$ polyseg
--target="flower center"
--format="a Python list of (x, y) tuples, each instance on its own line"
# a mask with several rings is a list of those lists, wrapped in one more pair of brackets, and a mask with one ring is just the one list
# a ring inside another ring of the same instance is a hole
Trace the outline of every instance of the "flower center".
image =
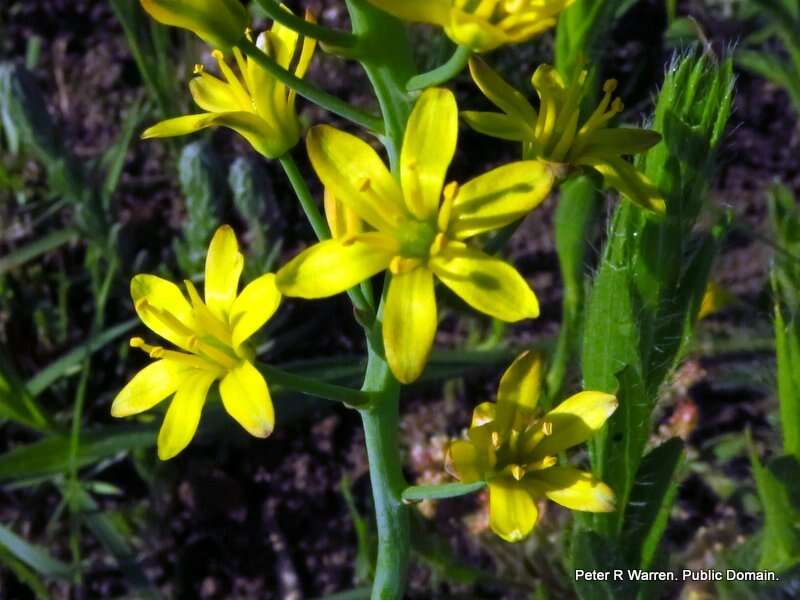
[(414, 221), (412, 220), (404, 224), (400, 232), (400, 250), (399, 255), (405, 258), (427, 259), (430, 255), (431, 248), (436, 238), (438, 231), (434, 223), (423, 221)]

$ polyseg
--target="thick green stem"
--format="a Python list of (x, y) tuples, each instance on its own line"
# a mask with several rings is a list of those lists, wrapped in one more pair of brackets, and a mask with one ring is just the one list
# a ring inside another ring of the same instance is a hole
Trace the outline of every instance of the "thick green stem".
[(473, 51), (466, 46), (458, 46), (449, 60), (438, 67), (432, 70), (413, 77), (408, 82), (406, 88), (410, 92), (422, 90), (429, 87), (441, 85), (451, 80), (461, 73), (466, 66)]
[(367, 405), (373, 398), (374, 394), (328, 383), (321, 380), (303, 375), (296, 375), (282, 369), (267, 364), (259, 363), (258, 368), (270, 384), (274, 384), (287, 389), (323, 399), (344, 403), (353, 407), (359, 407)]
[(249, 58), (253, 60), (262, 68), (301, 96), (323, 108), (373, 132), (379, 133), (383, 132), (383, 123), (379, 118), (364, 112), (352, 106), (346, 102), (320, 89), (282, 67), (269, 56), (263, 52), (251, 41), (244, 36), (237, 45)]
[(256, 0), (262, 9), (275, 21), (303, 35), (317, 40), (325, 44), (338, 47), (347, 48), (354, 46), (358, 42), (358, 37), (348, 32), (328, 28), (306, 20), (282, 8), (280, 4), (274, 0)]
[[(396, 600), (403, 597), (410, 551), (410, 528), (409, 507), (403, 503), (402, 493), (408, 487), (402, 472), (398, 443), (399, 421), (399, 385), (392, 375), (380, 350), (370, 341), (368, 364), (363, 388), (364, 392), (373, 392), (376, 396), (372, 404), (360, 411), (364, 429), (378, 534), (378, 552), (372, 591), (372, 600)], [(376, 329), (380, 333), (380, 323)]]

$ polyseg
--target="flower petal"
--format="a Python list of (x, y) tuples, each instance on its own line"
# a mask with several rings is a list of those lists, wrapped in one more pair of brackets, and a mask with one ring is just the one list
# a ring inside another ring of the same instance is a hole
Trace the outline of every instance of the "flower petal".
[(165, 120), (158, 123), (145, 130), (141, 135), (141, 139), (145, 139), (171, 137), (186, 135), (203, 129), (213, 125), (212, 116), (208, 113), (187, 115)]
[(527, 484), (530, 480), (529, 488), (536, 493), (542, 493), (552, 500), (572, 510), (594, 512), (613, 512), (615, 508), (615, 497), (613, 491), (604, 483), (596, 478), (590, 473), (567, 466), (557, 466), (534, 472), (523, 481)]
[(584, 391), (570, 397), (545, 415), (544, 420), (552, 424), (552, 433), (538, 444), (533, 451), (534, 459), (555, 454), (586, 441), (603, 426), (605, 422), (618, 406), (618, 402), (615, 396), (601, 392), (591, 391)]
[(533, 129), (538, 117), (537, 112), (523, 94), (510, 85), (481, 58), (473, 56), (469, 62), (469, 69), (474, 81), (488, 99), (504, 112), (514, 124), (517, 130), (527, 139), (531, 139), (533, 135)]
[(230, 325), (232, 329), (232, 347), (237, 348), (264, 325), (275, 312), (280, 304), (281, 300), (281, 295), (277, 288), (274, 273), (267, 273), (248, 284), (234, 301), (230, 311)]
[(414, 22), (423, 22), (438, 25), (444, 25), (448, 22), (451, 2), (446, 0), (368, 0), (372, 4), (390, 14), (402, 19)]
[(521, 418), (533, 413), (537, 405), (540, 394), (542, 382), (543, 361), (538, 353), (528, 351), (518, 356), (502, 376), (497, 393), (497, 430), (502, 434), (506, 433), (513, 427), (519, 430), (521, 423), (516, 422)]
[(495, 402), (485, 401), (474, 408), (470, 428), (478, 427), (496, 419), (496, 411), (497, 405)]
[(363, 223), (356, 213), (339, 201), (327, 187), (324, 191), (324, 207), (326, 219), (328, 223), (332, 237), (340, 239), (352, 235), (360, 233), (363, 229)]
[(527, 318), (536, 318), (539, 314), (539, 305), (535, 294), (516, 269), (504, 261), (457, 242), (450, 242), (440, 253), (431, 259), (430, 266), (443, 283), (476, 310), (503, 321), (514, 322)]
[(282, 156), (289, 149), (296, 145), (300, 138), (299, 122), (293, 114), (291, 119), (285, 115), (279, 115), (280, 123), (271, 123), (264, 118), (248, 111), (232, 111), (213, 114), (210, 118), (208, 125), (222, 126), (233, 130), (246, 139), (252, 148), (267, 158), (273, 159)]
[(666, 212), (665, 202), (658, 190), (646, 176), (638, 171), (635, 167), (624, 159), (619, 157), (600, 159), (590, 157), (582, 159), (581, 163), (592, 167), (603, 176), (605, 186), (616, 190), (638, 205), (657, 214), (662, 215)]
[(188, 338), (192, 336), (196, 326), (191, 306), (177, 285), (159, 277), (147, 274), (138, 274), (131, 281), (131, 294), (136, 312), (145, 325), (155, 333), (179, 347), (188, 350)]
[(274, 410), (267, 384), (260, 372), (248, 361), (243, 361), (240, 365), (228, 372), (220, 383), (220, 392), (224, 408), (239, 424), (253, 436), (263, 438), (268, 437), (274, 429), (275, 419)]
[(435, 215), (440, 202), (442, 189), (447, 171), (455, 153), (458, 134), (458, 110), (454, 94), (445, 88), (430, 88), (423, 93), (417, 101), (408, 122), (401, 151), (400, 166), (402, 188), (406, 205), (410, 212), (419, 220), (426, 220)]
[(383, 319), (383, 340), (388, 363), (394, 375), (400, 382), (408, 384), (416, 380), (421, 374), (426, 364), (434, 341), (437, 325), (437, 309), (434, 291), (433, 273), (427, 268), (423, 266), (408, 272), (394, 275), (389, 284)]
[(148, 410), (175, 392), (186, 376), (187, 367), (166, 359), (162, 359), (148, 365), (136, 374), (115, 397), (111, 409), (111, 415), (115, 417), (125, 417), (143, 412)]
[(499, 167), (471, 180), (459, 188), (453, 202), (453, 208), (448, 231), (459, 239), (467, 238), (480, 233), (503, 227), (521, 218), (537, 206), (548, 196), (555, 182), (555, 178), (552, 168), (542, 161), (521, 161)]
[(377, 233), (359, 234), (357, 241), (344, 243), (340, 240), (329, 240), (318, 243), (305, 250), (282, 267), (275, 276), (279, 290), (286, 296), (314, 299), (328, 297), (342, 292), (386, 269), (394, 253), (391, 249), (386, 249), (386, 242), (391, 242), (390, 238)]
[(167, 460), (174, 457), (186, 447), (194, 436), (198, 428), (202, 410), (208, 391), (215, 378), (215, 374), (195, 369), (181, 384), (169, 406), (159, 433), (157, 443), (158, 455), (161, 460)]
[(231, 88), (229, 84), (214, 76), (202, 70), (199, 75), (190, 80), (189, 85), (190, 92), (196, 104), (205, 111), (212, 113), (231, 111), (237, 111), (241, 109), (238, 97)]
[(239, 280), (244, 264), (243, 257), (239, 251), (238, 241), (234, 232), (230, 226), (224, 225), (217, 229), (209, 247), (205, 267), (205, 302), (214, 315), (227, 323), (230, 309), (237, 295)]
[(461, 116), (468, 126), (480, 133), (488, 136), (511, 141), (530, 141), (532, 133), (529, 134), (520, 127), (518, 122), (512, 118), (504, 114), (492, 112), (470, 111), (462, 111)]
[(461, 482), (470, 483), (482, 480), (488, 463), (485, 456), (477, 446), (469, 441), (465, 440), (455, 440), (450, 445), (448, 451), (448, 463), (454, 473)]
[(387, 231), (395, 231), (399, 224), (409, 218), (404, 203), (400, 187), (374, 149), (365, 142), (355, 136), (326, 125), (310, 128), (307, 137), (307, 148), (311, 162), (324, 185), (329, 188), (336, 198), (345, 204), (376, 229)]
[(511, 542), (521, 541), (531, 533), (536, 523), (538, 516), (538, 511), (531, 495), (520, 483), (510, 478), (499, 478), (489, 482), (489, 498), (490, 526), (493, 532), (506, 541)]

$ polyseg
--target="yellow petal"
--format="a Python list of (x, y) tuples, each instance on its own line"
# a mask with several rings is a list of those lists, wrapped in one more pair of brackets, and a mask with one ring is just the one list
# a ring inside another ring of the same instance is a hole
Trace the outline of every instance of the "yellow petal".
[(144, 131), (141, 135), (141, 139), (172, 137), (190, 134), (213, 125), (212, 115), (208, 113), (201, 113), (203, 114), (188, 115), (162, 121)]
[(229, 84), (214, 76), (202, 70), (199, 75), (193, 78), (189, 83), (190, 92), (197, 105), (204, 110), (211, 113), (242, 110), (237, 94), (232, 89)]
[(536, 207), (548, 196), (555, 182), (554, 172), (546, 163), (538, 161), (521, 161), (502, 166), (473, 179), (460, 187), (454, 199), (449, 231), (460, 240), (484, 232), (500, 228), (521, 218)]
[(486, 471), (487, 460), (485, 454), (471, 442), (464, 440), (456, 440), (451, 443), (448, 450), (448, 459), (450, 465), (460, 481), (464, 483), (470, 483), (482, 480)]
[(430, 264), (431, 268), (444, 284), (476, 310), (503, 321), (514, 322), (529, 318), (536, 318), (539, 314), (539, 306), (537, 298), (527, 283), (514, 267), (499, 259), (457, 242), (450, 242), (440, 253), (431, 259)]
[(338, 200), (327, 187), (324, 192), (324, 203), (325, 215), (333, 238), (343, 238), (349, 235), (360, 233), (363, 229), (363, 224), (357, 214)]
[(496, 413), (497, 403), (487, 401), (476, 406), (474, 410), (470, 427), (478, 427), (495, 420), (496, 418)]
[(507, 432), (513, 427), (519, 429), (520, 423), (516, 422), (519, 417), (524, 417), (522, 413), (533, 414), (538, 402), (541, 389), (543, 364), (541, 357), (538, 353), (528, 351), (517, 357), (510, 367), (506, 370), (501, 379), (497, 395), (497, 429), (501, 432)]
[(232, 329), (232, 344), (236, 349), (264, 325), (272, 316), (280, 305), (281, 295), (277, 288), (275, 280), (275, 274), (268, 272), (247, 285), (235, 300), (231, 307), (230, 314), (230, 325)]
[(164, 24), (190, 30), (214, 48), (226, 49), (237, 42), (243, 35), (249, 21), (249, 15), (239, 0), (141, 0), (142, 7), (155, 19)]
[(220, 383), (220, 393), (225, 410), (246, 430), (253, 436), (264, 438), (270, 435), (274, 428), (275, 419), (274, 410), (267, 384), (259, 371), (248, 361), (242, 361), (240, 365), (227, 373)]
[(426, 364), (434, 341), (437, 325), (437, 310), (434, 289), (433, 273), (427, 267), (419, 267), (408, 272), (394, 275), (389, 284), (383, 320), (383, 340), (388, 363), (392, 371), (399, 381), (406, 384), (415, 381), (421, 374)]
[(328, 240), (311, 246), (286, 264), (278, 271), (276, 280), (279, 290), (286, 296), (314, 299), (328, 297), (342, 292), (386, 269), (395, 252), (386, 248), (386, 243), (392, 241), (381, 234), (375, 233), (360, 234), (357, 241), (345, 244), (340, 240)]
[(469, 67), (472, 78), (487, 98), (505, 113), (509, 118), (509, 123), (513, 123), (517, 130), (527, 139), (531, 139), (533, 135), (533, 127), (537, 120), (538, 114), (525, 97), (525, 96), (502, 79), (499, 74), (489, 67), (487, 63), (478, 57), (472, 57), (469, 62)]
[(550, 499), (572, 510), (594, 512), (613, 512), (615, 508), (615, 497), (613, 491), (604, 483), (598, 480), (590, 473), (579, 470), (572, 467), (552, 467), (532, 473), (526, 480), (536, 493), (543, 493)]
[(377, 153), (367, 143), (352, 135), (328, 126), (314, 126), (307, 135), (307, 147), (312, 165), (323, 183), (336, 197), (376, 229), (388, 231), (397, 230), (399, 224), (409, 218), (398, 183), (390, 173)]
[(253, 149), (269, 159), (278, 158), (299, 142), (300, 136), (299, 123), (295, 115), (278, 115), (279, 125), (275, 125), (260, 116), (247, 111), (233, 111), (213, 114), (209, 120), (208, 126), (213, 125), (226, 127), (233, 130), (246, 139)]
[(604, 159), (595, 159), (591, 157), (582, 159), (582, 163), (592, 167), (603, 176), (605, 186), (616, 190), (638, 205), (657, 214), (662, 215), (666, 213), (666, 206), (663, 198), (658, 190), (646, 176), (638, 171), (634, 166), (622, 158), (617, 157)]
[(519, 542), (529, 535), (535, 526), (538, 515), (538, 511), (531, 495), (520, 482), (506, 477), (493, 480), (489, 482), (489, 498), (490, 526), (493, 532), (506, 541), (511, 542)]
[(535, 458), (558, 453), (573, 446), (580, 444), (591, 438), (593, 434), (600, 430), (608, 418), (617, 408), (618, 402), (615, 396), (601, 392), (591, 391), (584, 391), (570, 397), (545, 415), (544, 420), (552, 424), (552, 433), (537, 445), (533, 453)]
[(158, 455), (161, 460), (167, 460), (175, 456), (185, 448), (194, 436), (198, 428), (202, 410), (209, 388), (215, 379), (215, 374), (196, 370), (182, 382), (169, 406), (159, 433), (157, 443)]
[(145, 325), (161, 337), (184, 349), (188, 350), (188, 338), (192, 336), (196, 327), (191, 306), (179, 288), (171, 282), (153, 275), (138, 274), (131, 281), (131, 294), (136, 312)]
[(117, 395), (114, 400), (111, 409), (111, 415), (115, 417), (125, 417), (146, 411), (162, 401), (177, 390), (179, 385), (186, 375), (187, 369), (186, 367), (170, 360), (163, 359), (150, 364), (137, 373)]
[[(474, 52), (488, 52), (512, 41), (509, 35), (502, 29), (490, 23), (485, 17), (479, 16), (453, 8), (449, 24), (445, 28), (445, 33), (457, 44), (471, 48)], [(489, 2), (484, 4), (488, 6)]]
[(234, 232), (230, 226), (224, 225), (217, 229), (210, 244), (205, 265), (205, 301), (212, 313), (223, 321), (227, 323), (230, 309), (237, 295), (239, 280), (244, 264), (243, 257), (239, 251), (238, 241)]
[(401, 151), (400, 167), (402, 188), (406, 205), (412, 214), (420, 220), (430, 219), (437, 211), (446, 174), (455, 152), (458, 134), (458, 110), (454, 95), (448, 90), (441, 88), (429, 88), (417, 100), (408, 122)]
[(449, 21), (450, 5), (450, 0), (368, 0), (374, 5), (388, 13), (402, 19), (414, 22), (423, 22), (438, 25), (444, 25)]
[(462, 111), (461, 116), (466, 123), (473, 129), (478, 132), (488, 136), (511, 141), (532, 141), (532, 130), (529, 135), (524, 129), (520, 127), (518, 122), (506, 115), (492, 112), (468, 111)]

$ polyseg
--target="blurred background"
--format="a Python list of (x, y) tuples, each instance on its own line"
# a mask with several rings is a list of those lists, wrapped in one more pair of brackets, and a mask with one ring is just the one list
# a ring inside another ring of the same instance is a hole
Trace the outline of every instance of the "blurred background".
[[(192, 36), (154, 24), (133, 0), (4, 0), (0, 13), (0, 598), (314, 598), (355, 589), (336, 598), (364, 598), (374, 541), (366, 457), (357, 413), (288, 393), (277, 395), (277, 431), (266, 441), (246, 437), (212, 401), (206, 408), (199, 437), (174, 461), (158, 462), (154, 448), (159, 412), (124, 421), (113, 421), (108, 410), (115, 394), (148, 359), (129, 350), (127, 339), (144, 332), (132, 309), (127, 285), (136, 272), (200, 279), (211, 233), (222, 223), (232, 223), (246, 249), (246, 281), (281, 264), (314, 238), (278, 165), (265, 162), (234, 134), (220, 130), (168, 141), (139, 141), (141, 131), (158, 120), (193, 111), (187, 85), (195, 62), (214, 66), (208, 49)], [(662, 394), (653, 441), (679, 436), (687, 441), (688, 455), (665, 538), (674, 563), (695, 569), (722, 567), (760, 527), (764, 517), (751, 472), (746, 432), (763, 450), (779, 446), (770, 269), (774, 256), (787, 258), (769, 210), (771, 196), (792, 207), (800, 190), (800, 4), (794, 0), (638, 0), (619, 13), (598, 68), (604, 78), (618, 78), (628, 124), (646, 121), (672, 55), (696, 43), (713, 56), (735, 56), (737, 74), (735, 108), (708, 204), (710, 215), (730, 211), (732, 227), (712, 274), (723, 301), (701, 322), (687, 358)], [(505, 328), (445, 297), (435, 355), (421, 383), (404, 390), (401, 448), (410, 482), (449, 482), (443, 465), (447, 439), (461, 435), (476, 404), (493, 397), (499, 375), (521, 348), (551, 349), (560, 326), (562, 289), (553, 235), (554, 198), (528, 216), (506, 251), (533, 285), (543, 305), (540, 320)], [(568, 515), (551, 503), (541, 514), (535, 535), (521, 545), (507, 545), (489, 533), (483, 495), (417, 506), (409, 598), (572, 598), (570, 575), (559, 558)], [(257, 340), (264, 361), (343, 384), (357, 385), (362, 371), (363, 339), (344, 298), (309, 303), (288, 300)], [(362, 107), (375, 106), (360, 66), (318, 52), (309, 77), (325, 89)], [(463, 126), (452, 178), (463, 179), (517, 157), (517, 146), (477, 135)], [(508, 79), (532, 96), (528, 78), (538, 64), (553, 61), (553, 34), (491, 54), (490, 61)], [(665, 597), (796, 598), (800, 593), (797, 569), (777, 586), (723, 591), (704, 583), (664, 589)], [(419, 64), (430, 69), (450, 56), (451, 44), (431, 28), (414, 27)], [(310, 7), (326, 25), (348, 27), (343, 1), (286, 2), (295, 12)], [(463, 109), (489, 106), (465, 73), (452, 83)], [(590, 238), (595, 265), (614, 198), (608, 198)], [(303, 120), (347, 125), (303, 101)], [(300, 146), (294, 152), (318, 198), (322, 193)], [(579, 387), (579, 371), (573, 368), (567, 387)], [(766, 8), (784, 5), (791, 21)]]

